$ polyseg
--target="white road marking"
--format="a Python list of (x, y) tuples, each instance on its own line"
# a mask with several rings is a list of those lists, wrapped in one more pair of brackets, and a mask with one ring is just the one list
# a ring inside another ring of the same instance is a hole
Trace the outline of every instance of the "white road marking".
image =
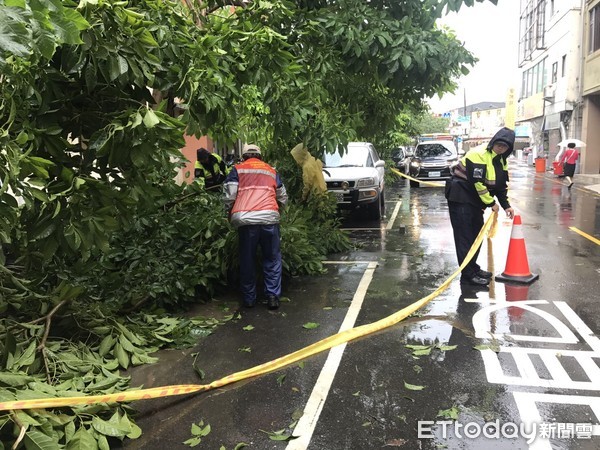
[(542, 300), (527, 300), (529, 301), (507, 302), (497, 302), (482, 308), (474, 314), (472, 320), (475, 330), (477, 338), (487, 338), (491, 336), (502, 340), (507, 333), (491, 333), (490, 316), (498, 310), (513, 307), (520, 308), (536, 314), (552, 325), (561, 337), (517, 335), (510, 334), (511, 339), (522, 341), (553, 343), (567, 344), (580, 342), (569, 328), (552, 314), (531, 306), (537, 304), (548, 304), (548, 301)]
[(386, 227), (387, 230), (390, 230), (393, 226), (395, 220), (399, 213), (399, 212), (402, 202), (403, 201), (399, 200), (396, 205), (388, 223)]
[[(330, 350), (326, 361), (322, 369), (305, 408), (303, 415), (298, 422), (292, 433), (293, 436), (299, 436), (287, 445), (286, 450), (303, 450), (307, 449), (329, 391), (345, 350), (346, 343), (334, 347)], [(377, 266), (377, 262), (370, 262), (365, 271), (353, 298), (344, 320), (339, 330), (341, 332), (353, 328), (360, 310), (369, 285), (372, 280), (374, 271)]]
[[(533, 426), (538, 426), (538, 431), (540, 423), (550, 423), (542, 418), (536, 403), (545, 403), (589, 406), (598, 420), (600, 420), (600, 398), (596, 397), (567, 395), (549, 394), (534, 392), (513, 392), (513, 396), (516, 402), (519, 413), (527, 429), (531, 430)], [(538, 435), (534, 442), (529, 446), (529, 450), (552, 450), (552, 447), (548, 439)], [(591, 435), (600, 436), (600, 425), (593, 423)]]
[[(485, 348), (481, 353), (488, 382), (496, 384), (525, 386), (538, 388), (591, 391), (600, 391), (600, 369), (594, 360), (600, 358), (600, 340), (565, 301), (530, 300), (515, 302), (498, 302), (488, 305), (474, 315), (472, 319), (477, 337), (486, 337), (492, 334), (489, 325), (490, 318), (501, 308), (518, 307), (534, 313), (545, 319), (560, 334), (560, 338), (545, 336), (531, 336), (494, 333), (494, 337), (508, 337), (515, 340), (553, 344), (569, 344), (585, 342), (591, 349), (571, 350), (564, 348), (550, 348), (500, 347), (497, 352)], [(559, 423), (552, 417), (548, 416), (548, 408), (537, 404), (577, 405), (591, 409), (596, 418), (596, 423), (580, 424), (569, 423), (571, 429), (580, 425), (590, 427), (592, 436), (600, 436), (600, 397), (596, 396), (560, 394), (550, 394), (546, 392), (530, 392), (512, 391), (521, 420), (528, 431), (537, 426), (537, 438), (529, 446), (530, 450), (552, 450), (551, 439), (567, 439), (573, 436), (544, 433), (543, 425), (556, 425), (560, 434)], [(574, 381), (568, 372), (572, 365), (562, 365), (565, 357), (573, 358), (584, 372), (589, 381)], [(530, 306), (534, 304), (553, 306), (560, 311), (568, 323), (583, 339), (579, 339), (562, 320), (552, 314)], [(518, 370), (518, 375), (506, 375), (502, 365), (508, 355), (512, 357)], [(540, 377), (532, 359), (533, 354), (539, 357), (550, 375), (550, 379)], [(545, 411), (546, 417), (542, 417), (541, 411)]]

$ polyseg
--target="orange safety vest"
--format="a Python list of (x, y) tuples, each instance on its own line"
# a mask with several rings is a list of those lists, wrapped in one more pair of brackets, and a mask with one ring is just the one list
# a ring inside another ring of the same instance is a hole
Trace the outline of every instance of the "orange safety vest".
[(249, 159), (235, 166), (238, 174), (239, 180), (236, 199), (231, 212), (232, 216), (238, 213), (258, 211), (279, 211), (276, 194), (276, 178), (277, 174), (274, 168), (268, 164), (256, 158), (249, 158)]

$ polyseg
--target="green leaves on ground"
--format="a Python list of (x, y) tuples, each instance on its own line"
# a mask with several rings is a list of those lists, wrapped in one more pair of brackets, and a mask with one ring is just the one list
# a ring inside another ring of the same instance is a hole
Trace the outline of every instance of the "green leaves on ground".
[(211, 428), (210, 424), (204, 425), (204, 421), (202, 420), (197, 424), (191, 424), (191, 433), (193, 437), (183, 442), (183, 444), (187, 445), (191, 447), (194, 447), (200, 444), (203, 437), (207, 436), (211, 432)]
[(404, 382), (404, 387), (409, 390), (412, 390), (417, 391), (422, 390), (426, 387), (424, 386), (410, 384), (405, 381)]
[(404, 346), (409, 349), (412, 350), (412, 354), (413, 358), (417, 359), (421, 356), (425, 356), (429, 355), (435, 349), (442, 351), (450, 351), (456, 349), (457, 346), (455, 345), (450, 346), (438, 343), (437, 344), (425, 345), (414, 345), (410, 344)]
[(269, 437), (269, 439), (276, 441), (288, 441), (296, 438), (291, 434), (290, 430), (285, 429), (281, 429), (281, 430), (274, 431), (268, 432), (269, 431), (260, 430), (261, 432), (266, 433)]
[(474, 349), (482, 351), (485, 350), (491, 350), (496, 353), (500, 353), (500, 346), (496, 341), (495, 343), (478, 345), (473, 347)]
[(320, 325), (320, 324), (312, 322), (308, 322), (303, 325), (303, 328), (308, 329), (314, 329), (319, 327)]
[(447, 419), (457, 420), (459, 415), (460, 411), (457, 406), (452, 406), (451, 408), (443, 410), (439, 410), (437, 416), (437, 417), (441, 417)]

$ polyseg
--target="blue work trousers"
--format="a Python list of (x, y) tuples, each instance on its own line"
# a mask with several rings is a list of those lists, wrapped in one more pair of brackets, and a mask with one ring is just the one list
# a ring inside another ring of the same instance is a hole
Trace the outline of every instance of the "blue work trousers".
[[(459, 265), (465, 260), (467, 254), (484, 224), (483, 215), (483, 210), (479, 207), (466, 203), (450, 202), (448, 202), (450, 218), (453, 231), (457, 257)], [(480, 247), (479, 247), (467, 266), (462, 271), (462, 276), (469, 279), (474, 277), (481, 268), (477, 263)]]
[(262, 256), (264, 291), (265, 296), (276, 296), (278, 299), (281, 293), (282, 265), (280, 247), (280, 232), (279, 224), (270, 225), (250, 225), (238, 227), (239, 241), (240, 269), (240, 287), (245, 305), (253, 305), (256, 301), (256, 284), (255, 261), (257, 248), (260, 244)]

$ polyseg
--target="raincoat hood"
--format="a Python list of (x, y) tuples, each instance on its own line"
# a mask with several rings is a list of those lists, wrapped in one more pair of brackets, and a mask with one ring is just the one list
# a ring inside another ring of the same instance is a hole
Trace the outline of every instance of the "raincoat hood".
[(497, 132), (488, 143), (487, 148), (488, 151), (492, 151), (494, 143), (499, 141), (505, 143), (509, 149), (501, 155), (505, 161), (512, 152), (513, 152), (515, 140), (515, 131), (509, 128), (505, 127)]

